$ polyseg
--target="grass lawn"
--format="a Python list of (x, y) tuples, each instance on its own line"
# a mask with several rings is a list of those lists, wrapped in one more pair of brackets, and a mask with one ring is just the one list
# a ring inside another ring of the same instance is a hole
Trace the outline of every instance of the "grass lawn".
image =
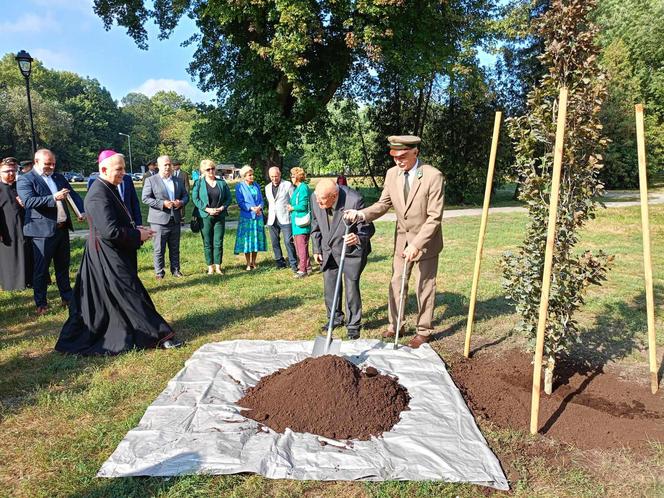
[[(291, 496), (378, 497), (485, 496), (483, 487), (424, 482), (332, 483), (268, 480), (256, 475), (194, 476), (166, 479), (157, 478), (95, 479), (96, 472), (126, 434), (138, 422), (147, 407), (197, 348), (209, 342), (237, 339), (312, 339), (325, 321), (321, 274), (295, 281), (288, 271), (272, 269), (270, 253), (260, 254), (258, 271), (245, 273), (243, 257), (232, 254), (235, 231), (227, 231), (225, 242), (225, 276), (206, 276), (200, 236), (189, 233), (182, 238), (182, 268), (186, 278), (154, 281), (150, 243), (139, 250), (139, 272), (157, 307), (188, 344), (180, 350), (134, 352), (110, 358), (83, 358), (59, 355), (52, 348), (68, 312), (58, 307), (36, 319), (31, 291), (0, 294), (0, 496), (53, 497), (234, 496), (238, 497)], [(601, 343), (603, 354), (633, 370), (648, 390), (645, 301), (644, 297), (639, 207), (602, 211), (585, 233), (580, 248), (601, 248), (617, 257), (604, 287), (592, 289), (579, 319), (584, 332), (579, 354), (594, 354)], [(664, 445), (654, 442), (647, 460), (627, 450), (570, 450), (573, 458), (562, 461), (524, 453), (523, 448), (546, 437), (530, 437), (526, 431), (500, 430), (488, 422), (479, 425), (499, 459), (513, 461), (520, 472), (510, 476), (514, 496), (664, 496)], [(462, 352), (479, 217), (453, 218), (444, 224), (446, 246), (440, 258), (436, 315), (437, 339), (432, 346), (447, 360)], [(517, 318), (501, 293), (499, 261), (503, 251), (515, 248), (522, 238), (526, 217), (519, 213), (497, 215), (489, 221), (473, 344), (496, 343), (492, 348), (523, 346), (523, 339), (509, 334)], [(378, 223), (369, 263), (362, 278), (366, 337), (379, 337), (386, 324), (386, 292), (390, 275), (390, 257), (393, 223)], [(664, 348), (662, 305), (664, 290), (664, 205), (651, 207), (651, 220), (656, 291), (659, 362)], [(83, 251), (83, 240), (73, 240), (72, 282)], [(411, 295), (407, 310), (407, 323), (411, 332), (415, 302)], [(49, 287), (50, 303), (58, 303), (57, 290)]]

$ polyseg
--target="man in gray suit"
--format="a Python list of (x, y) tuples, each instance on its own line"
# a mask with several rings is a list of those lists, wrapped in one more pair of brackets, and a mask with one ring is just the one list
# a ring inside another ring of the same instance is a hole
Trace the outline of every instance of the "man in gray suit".
[[(269, 231), (272, 247), (277, 268), (286, 268), (289, 266), (294, 273), (297, 273), (297, 258), (294, 244), (292, 234), (290, 215), (288, 207), (294, 188), (291, 182), (282, 179), (279, 167), (271, 167), (268, 172), (271, 182), (265, 186), (265, 197), (268, 201), (269, 206), (267, 224)], [(280, 234), (283, 235), (284, 244), (288, 255), (288, 265), (287, 265), (282, 253), (280, 241)]]
[(157, 280), (162, 280), (165, 274), (165, 249), (168, 244), (170, 270), (174, 277), (181, 277), (179, 257), (179, 249), (181, 229), (180, 225), (181, 219), (181, 209), (188, 201), (189, 197), (181, 180), (172, 176), (172, 162), (169, 156), (164, 155), (157, 158), (158, 174), (146, 178), (142, 193), (142, 201), (149, 206), (148, 221), (152, 229), (155, 233), (153, 241), (154, 247), (154, 266)]
[[(321, 266), (324, 283), (324, 293), (328, 319), (330, 315), (343, 244), (347, 244), (343, 273), (343, 286), (346, 296), (346, 319), (347, 335), (350, 340), (360, 338), (362, 307), (359, 283), (360, 276), (366, 264), (371, 248), (370, 239), (376, 231), (372, 223), (360, 222), (352, 226), (348, 236), (344, 241), (345, 226), (343, 220), (343, 214), (346, 209), (361, 210), (364, 206), (362, 196), (355, 191), (344, 186), (339, 186), (331, 179), (323, 179), (317, 185), (311, 197), (312, 226), (311, 235), (314, 257)], [(334, 314), (333, 328), (343, 325), (344, 315), (341, 309), (341, 295)], [(327, 323), (323, 328), (327, 330)]]

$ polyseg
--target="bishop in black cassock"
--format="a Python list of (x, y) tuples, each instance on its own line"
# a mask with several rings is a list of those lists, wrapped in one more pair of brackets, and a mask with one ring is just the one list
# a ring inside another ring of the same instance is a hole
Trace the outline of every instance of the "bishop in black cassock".
[(176, 347), (182, 344), (175, 339), (173, 330), (157, 311), (137, 273), (137, 249), (152, 235), (151, 231), (134, 225), (117, 189), (124, 173), (124, 156), (111, 151), (103, 151), (100, 155), (100, 178), (92, 184), (85, 198), (85, 209), (90, 225), (90, 232), (76, 280), (69, 311), (71, 315), (63, 327), (54, 349), (62, 352), (86, 355), (105, 354), (115, 354), (134, 348)]
[(16, 182), (16, 165), (3, 163), (0, 167), (0, 288), (6, 291), (21, 290), (32, 285), (32, 253), (30, 241), (24, 239), (23, 232), (24, 209), (19, 203), (17, 199)]

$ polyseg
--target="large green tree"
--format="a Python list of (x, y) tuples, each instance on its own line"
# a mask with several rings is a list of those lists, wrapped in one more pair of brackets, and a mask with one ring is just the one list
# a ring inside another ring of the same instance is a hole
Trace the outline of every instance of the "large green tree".
[(198, 78), (202, 89), (217, 92), (220, 104), (208, 121), (207, 136), (224, 148), (265, 167), (281, 163), (281, 155), (301, 137), (300, 127), (326, 111), (326, 106), (344, 82), (351, 78), (358, 80), (370, 72), (370, 62), (377, 62), (408, 76), (431, 75), (457, 47), (465, 32), (470, 14), (485, 4), (486, 0), (408, 1), (403, 0), (323, 1), (315, 2), (299, 0), (239, 0), (215, 1), (189, 0), (150, 2), (135, 0), (95, 0), (95, 10), (108, 28), (115, 22), (124, 27), (142, 48), (147, 45), (146, 21), (155, 19), (163, 37), (168, 37), (181, 18), (186, 15), (194, 19), (200, 32), (190, 40), (198, 47), (189, 71)]
[(602, 123), (611, 142), (608, 148), (602, 179), (609, 187), (635, 187), (638, 183), (638, 173), (635, 138), (634, 103), (644, 103), (646, 110), (646, 136), (650, 171), (660, 170), (664, 165), (664, 23), (656, 21), (664, 18), (664, 3), (660, 0), (604, 0), (598, 4), (595, 21), (602, 27), (597, 38), (602, 48), (601, 61), (609, 77), (607, 101), (602, 112)]

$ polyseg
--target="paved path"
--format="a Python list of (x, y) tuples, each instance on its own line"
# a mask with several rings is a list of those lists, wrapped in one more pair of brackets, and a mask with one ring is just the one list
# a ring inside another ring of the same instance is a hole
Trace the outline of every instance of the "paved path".
[[(444, 211), (444, 219), (468, 216), (480, 216), (482, 212), (482, 208), (471, 208), (467, 209), (453, 209)], [(523, 213), (527, 212), (527, 208), (514, 206), (512, 207), (498, 207), (489, 209), (489, 214), (512, 213)], [(625, 198), (632, 199), (640, 194), (636, 191), (620, 191), (616, 192), (607, 192), (605, 198), (618, 199)], [(640, 206), (640, 201), (605, 201), (605, 205), (609, 208)], [(651, 193), (649, 196), (649, 205), (660, 204), (664, 204), (664, 193)], [(380, 217), (377, 221), (382, 222), (396, 221), (396, 215), (392, 211)], [(87, 230), (78, 230), (71, 234), (71, 238), (82, 238), (87, 236)], [(233, 229), (237, 229), (237, 221), (228, 221), (225, 228)], [(191, 231), (187, 225), (182, 228), (183, 232)]]

